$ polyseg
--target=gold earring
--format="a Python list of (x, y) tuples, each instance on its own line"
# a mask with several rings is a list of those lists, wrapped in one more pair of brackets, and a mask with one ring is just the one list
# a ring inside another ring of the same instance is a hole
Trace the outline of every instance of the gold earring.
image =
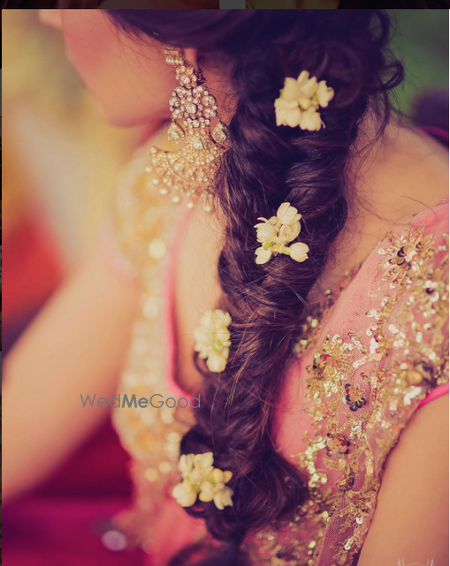
[[(204, 86), (206, 82), (200, 69), (196, 71), (192, 64), (187, 62), (181, 49), (165, 45), (164, 50), (167, 63), (175, 67), (176, 77), (179, 84), (172, 93), (169, 105), (173, 120), (167, 131), (168, 141), (183, 145), (177, 151), (165, 151), (155, 147), (150, 148), (150, 163), (146, 168), (146, 172), (156, 174), (157, 178), (153, 178), (153, 184), (161, 185), (159, 192), (164, 195), (170, 195), (174, 203), (180, 203), (183, 196), (187, 197), (187, 207), (192, 208), (196, 200), (203, 198), (205, 211), (211, 211), (212, 195), (212, 187), (220, 162), (220, 158), (229, 139), (228, 128), (220, 119), (217, 110), (217, 100)], [(213, 129), (211, 123), (212, 119), (217, 119), (217, 123)]]

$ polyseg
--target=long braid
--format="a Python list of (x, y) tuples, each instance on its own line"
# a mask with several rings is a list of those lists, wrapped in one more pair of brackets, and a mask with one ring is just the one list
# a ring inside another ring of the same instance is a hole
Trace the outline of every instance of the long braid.
[[(290, 24), (280, 39), (256, 44), (236, 58), (233, 81), (237, 94), (237, 108), (230, 125), (231, 147), (227, 154), (217, 192), (218, 204), (226, 221), (225, 244), (219, 259), (219, 277), (224, 296), (219, 306), (232, 314), (232, 346), (226, 370), (221, 376), (205, 373), (205, 402), (197, 413), (197, 425), (184, 437), (182, 453), (213, 450), (217, 467), (233, 471), (234, 508), (218, 512), (212, 504), (202, 504), (189, 512), (205, 517), (209, 529), (217, 538), (236, 541), (248, 527), (257, 528), (294, 510), (307, 496), (307, 489), (298, 471), (277, 452), (271, 433), (272, 419), (287, 367), (293, 356), (294, 345), (308, 313), (307, 295), (325, 267), (330, 247), (347, 220), (346, 181), (345, 172), (351, 148), (358, 136), (358, 126), (369, 109), (370, 97), (386, 89), (381, 70), (397, 73), (392, 85), (401, 79), (400, 67), (388, 67), (381, 49), (387, 40), (387, 23), (381, 13), (381, 35), (375, 39), (367, 33), (373, 13), (344, 18), (330, 15), (327, 22), (310, 13)], [(326, 127), (318, 132), (276, 126), (273, 105), (286, 76), (296, 76), (303, 68), (335, 88), (336, 95), (324, 114)], [(289, 202), (301, 212), (304, 222), (301, 238), (310, 248), (310, 259), (300, 264), (280, 255), (262, 266), (255, 263), (254, 252), (257, 246), (254, 226), (258, 216), (271, 217), (282, 202)], [(368, 76), (367, 60), (378, 65), (380, 73)]]
[[(220, 511), (211, 503), (198, 502), (186, 509), (189, 514), (204, 518), (209, 531), (217, 539), (227, 541), (229, 549), (200, 564), (242, 564), (245, 560), (239, 552), (239, 545), (248, 529), (261, 527), (275, 520), (289, 517), (308, 496), (308, 490), (298, 470), (278, 453), (272, 434), (273, 419), (286, 372), (308, 311), (307, 295), (324, 270), (332, 245), (347, 221), (347, 170), (363, 119), (372, 108), (380, 118), (380, 134), (388, 121), (390, 107), (388, 92), (403, 79), (403, 67), (388, 52), (390, 21), (385, 11), (280, 11), (237, 14), (227, 11), (221, 15), (205, 15), (202, 22), (188, 14), (183, 30), (175, 34), (176, 22), (162, 14), (159, 28), (155, 19), (142, 22), (136, 14), (129, 16), (133, 24), (150, 35), (152, 27), (163, 41), (182, 46), (197, 46), (201, 52), (221, 52), (231, 62), (233, 87), (236, 93), (236, 110), (230, 124), (231, 145), (226, 154), (215, 189), (217, 207), (225, 222), (224, 246), (219, 257), (218, 270), (223, 296), (218, 307), (232, 313), (231, 348), (226, 370), (219, 374), (209, 373), (196, 357), (197, 368), (205, 375), (201, 408), (196, 410), (196, 423), (181, 440), (181, 454), (213, 451), (215, 467), (232, 471), (233, 506)], [(316, 132), (276, 125), (274, 106), (285, 77), (297, 77), (302, 70), (306, 70), (335, 89), (335, 97), (322, 114), (326, 127)], [(301, 264), (281, 255), (260, 266), (255, 263), (256, 235), (254, 225), (260, 216), (271, 217), (282, 202), (290, 202), (303, 215), (301, 238), (310, 248), (309, 258)], [(191, 563), (191, 559), (181, 560), (181, 552), (172, 564)], [(203, 23), (203, 33), (197, 33)]]

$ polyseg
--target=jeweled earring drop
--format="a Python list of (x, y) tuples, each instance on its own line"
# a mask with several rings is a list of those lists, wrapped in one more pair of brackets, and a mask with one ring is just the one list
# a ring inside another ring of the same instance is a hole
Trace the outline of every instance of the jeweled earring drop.
[[(181, 49), (165, 45), (164, 50), (167, 63), (175, 67), (178, 85), (173, 92), (169, 103), (172, 114), (172, 122), (167, 131), (168, 141), (182, 145), (177, 151), (165, 151), (155, 147), (150, 148), (150, 164), (145, 168), (147, 172), (155, 175), (152, 180), (153, 184), (159, 186), (159, 192), (164, 195), (170, 195), (173, 202), (180, 203), (184, 195), (187, 199), (187, 205), (190, 209), (200, 197), (203, 201), (205, 210), (210, 212), (213, 183), (219, 166), (221, 156), (229, 139), (227, 126), (221, 122), (217, 109), (217, 100), (204, 86), (206, 82), (200, 70), (196, 71), (192, 65), (187, 62)], [(214, 120), (215, 126), (211, 126)]]

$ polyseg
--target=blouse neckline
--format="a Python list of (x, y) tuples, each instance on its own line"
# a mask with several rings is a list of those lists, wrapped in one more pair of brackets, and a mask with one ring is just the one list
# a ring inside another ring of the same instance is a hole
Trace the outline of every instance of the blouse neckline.
[[(182, 214), (170, 250), (165, 277), (165, 295), (163, 303), (163, 311), (166, 350), (165, 369), (164, 373), (166, 382), (173, 393), (179, 397), (189, 397), (192, 395), (187, 392), (176, 382), (175, 375), (176, 360), (175, 309), (174, 293), (175, 289), (176, 261), (182, 238), (190, 218), (191, 209), (185, 209)], [(404, 228), (422, 216), (435, 210), (438, 206), (449, 203), (449, 197), (445, 197), (433, 206), (409, 216), (406, 221), (387, 231), (379, 241), (366, 256), (351, 268), (345, 271), (344, 276), (331, 287), (324, 291), (321, 298), (310, 304), (310, 311), (309, 322), (314, 331), (315, 336), (323, 325), (325, 315), (329, 313), (345, 290), (357, 277), (362, 268), (386, 240), (392, 231)], [(304, 347), (300, 347), (297, 351), (297, 355), (303, 354), (310, 342), (306, 335), (304, 342)]]

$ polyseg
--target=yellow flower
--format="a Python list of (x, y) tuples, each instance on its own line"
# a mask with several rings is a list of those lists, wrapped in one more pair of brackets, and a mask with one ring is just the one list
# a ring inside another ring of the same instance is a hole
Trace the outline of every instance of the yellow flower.
[(206, 502), (213, 501), (218, 509), (222, 510), (226, 506), (232, 506), (232, 501), (231, 497), (233, 493), (232, 489), (224, 485), (232, 478), (232, 474), (229, 470), (224, 472), (216, 467), (205, 481), (201, 484), (200, 489), (199, 500)]
[(298, 100), (305, 98), (311, 99), (317, 90), (318, 84), (316, 77), (309, 77), (309, 72), (305, 70), (300, 73), (297, 79), (298, 89), (299, 87), (299, 91)]
[(308, 71), (304, 70), (300, 74), (296, 80), (290, 77), (285, 78), (284, 86), (280, 93), (280, 97), (275, 100), (276, 122), (277, 126), (284, 125), (292, 127), (298, 126), (302, 129), (312, 131), (318, 131), (323, 125), (320, 114), (316, 111), (320, 107), (327, 107), (329, 102), (334, 97), (334, 90), (326, 85), (326, 81), (317, 81), (316, 77), (310, 77)]
[(195, 454), (181, 455), (179, 462), (179, 469), (182, 473), (183, 481), (175, 486), (172, 491), (173, 496), (181, 506), (186, 507), (193, 505), (197, 500), (197, 496), (200, 501), (207, 502), (213, 501), (218, 509), (223, 510), (225, 506), (233, 506), (232, 500), (233, 490), (226, 485), (231, 479), (233, 474), (229, 471), (224, 471), (213, 467), (213, 455), (211, 451), (203, 454), (193, 455)]
[(198, 351), (200, 359), (206, 359), (206, 364), (210, 372), (223, 372), (226, 366), (229, 354), (229, 346), (231, 346), (230, 335), (228, 327), (231, 323), (231, 318), (230, 314), (219, 309), (206, 311), (201, 319), (199, 327), (195, 330), (194, 334), (196, 341), (194, 348), (197, 353)]
[(299, 220), (291, 225), (286, 224), (282, 225), (279, 231), (278, 236), (273, 240), (277, 242), (285, 244), (290, 242), (294, 240), (299, 234), (301, 229)]
[(272, 255), (272, 253), (271, 249), (265, 249), (261, 246), (261, 247), (257, 248), (255, 252), (256, 256), (255, 262), (258, 264), (263, 264), (267, 263), (270, 259)]
[(265, 221), (254, 226), (257, 230), (257, 238), (258, 242), (264, 243), (266, 241), (270, 240), (277, 235), (277, 229), (275, 225), (277, 221), (277, 217), (273, 217), (268, 220), (263, 219)]
[(298, 214), (298, 210), (295, 207), (291, 206), (289, 202), (285, 202), (280, 205), (277, 211), (277, 218), (279, 223), (289, 225), (295, 223), (301, 219), (301, 214)]
[(329, 101), (333, 98), (334, 94), (334, 90), (330, 87), (328, 87), (325, 81), (320, 81), (316, 93), (318, 105), (322, 107), (327, 107)]
[(311, 106), (307, 111), (303, 112), (300, 119), (300, 128), (305, 130), (312, 131), (319, 131), (323, 123), (321, 120), (320, 114)]
[(197, 498), (197, 493), (192, 485), (189, 481), (186, 480), (178, 484), (173, 488), (172, 493), (173, 496), (181, 506), (186, 507), (192, 506), (195, 502)]
[[(262, 221), (254, 226), (257, 231), (257, 239), (262, 245), (255, 250), (255, 262), (260, 265), (267, 263), (273, 255), (282, 254), (290, 255), (296, 261), (303, 261), (308, 258), (307, 253), (309, 249), (307, 245), (302, 243), (293, 244), (292, 246), (286, 246), (291, 242), (297, 238), (301, 230), (300, 220), (302, 216), (295, 207), (291, 206), (290, 202), (285, 202), (280, 205), (277, 211), (277, 215), (267, 219), (261, 216), (257, 219)], [(294, 247), (292, 255), (290, 251)]]
[(299, 242), (294, 244), (288, 248), (290, 257), (298, 262), (302, 262), (308, 259), (308, 255), (309, 248), (307, 244)]

